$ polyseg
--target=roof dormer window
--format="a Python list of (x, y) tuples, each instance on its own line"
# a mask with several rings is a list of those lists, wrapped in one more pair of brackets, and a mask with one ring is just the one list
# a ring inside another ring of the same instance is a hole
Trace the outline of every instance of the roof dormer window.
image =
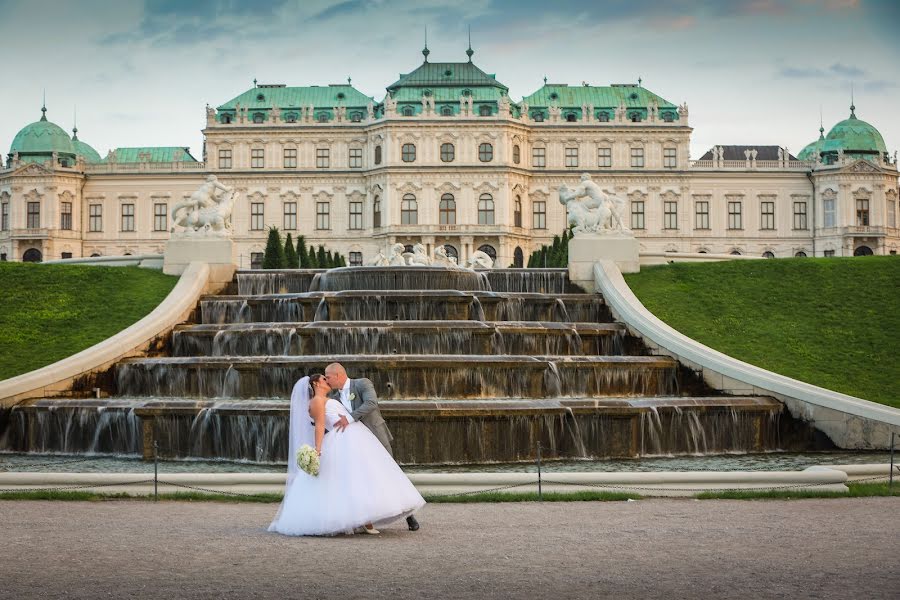
[(479, 115), (483, 117), (486, 116), (491, 116), (492, 112), (491, 107), (488, 105), (483, 105), (479, 107)]
[(256, 100), (261, 102), (265, 101), (265, 95), (261, 93), (260, 93), (256, 95)]
[(354, 112), (350, 114), (351, 122), (361, 122), (362, 118), (362, 114), (358, 112)]
[(298, 119), (298, 117), (297, 113), (296, 113), (291, 112), (286, 114), (284, 120), (289, 123), (296, 123)]
[(666, 112), (662, 113), (662, 118), (664, 122), (674, 122), (674, 114), (671, 112)]
[(609, 113), (605, 111), (601, 111), (597, 113), (597, 120), (600, 122), (609, 122)]
[(410, 117), (414, 116), (414, 110), (412, 106), (404, 106), (402, 109), (402, 115), (406, 117)]
[(538, 111), (537, 111), (531, 114), (531, 116), (533, 121), (538, 122), (543, 122), (544, 120), (544, 116), (542, 112)]
[(642, 120), (641, 115), (641, 113), (637, 111), (632, 112), (628, 114), (629, 119), (633, 122), (639, 122)]
[(263, 113), (258, 112), (253, 114), (253, 123), (255, 123), (259, 124), (264, 122), (265, 118)]
[(316, 116), (316, 118), (317, 122), (322, 123), (328, 122), (328, 114), (325, 112), (319, 112)]
[(560, 97), (559, 96), (556, 92), (552, 92), (549, 96), (551, 100), (556, 100)]
[(443, 116), (453, 116), (453, 111), (452, 107), (448, 105), (443, 105), (440, 110), (440, 114)]
[(577, 117), (575, 113), (571, 112), (566, 114), (566, 121), (569, 122), (575, 122), (577, 121)]
[(224, 124), (230, 124), (232, 121), (232, 117), (229, 113), (225, 113), (220, 116), (220, 122)]
[(345, 94), (343, 92), (339, 92), (337, 95), (337, 99), (340, 100), (346, 99), (345, 98)]

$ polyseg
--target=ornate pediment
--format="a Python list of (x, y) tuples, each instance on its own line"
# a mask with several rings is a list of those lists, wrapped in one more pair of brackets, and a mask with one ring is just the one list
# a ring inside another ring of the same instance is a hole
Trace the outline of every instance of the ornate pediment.
[(460, 191), (461, 187), (454, 184), (450, 182), (445, 182), (435, 188), (436, 191), (440, 193), (455, 193)]
[(668, 190), (659, 195), (665, 201), (676, 201), (680, 199), (680, 194), (672, 190)]
[(881, 171), (877, 167), (865, 160), (860, 160), (855, 163), (847, 168), (846, 171), (854, 173), (880, 173)]
[(403, 193), (415, 193), (421, 190), (423, 188), (410, 181), (408, 181), (401, 185), (394, 184), (394, 186), (397, 191)]
[(292, 190), (288, 190), (280, 195), (282, 200), (288, 202), (295, 202), (299, 199), (299, 195)]
[(35, 163), (31, 163), (21, 167), (14, 172), (11, 176), (39, 176), (52, 175), (53, 171), (40, 164)]
[(542, 200), (548, 197), (550, 192), (545, 188), (537, 188), (530, 190), (529, 195), (532, 198), (538, 200)]
[(634, 190), (626, 195), (632, 201), (642, 201), (647, 198), (648, 194), (640, 190)]
[(313, 195), (317, 200), (322, 201), (330, 200), (334, 194), (330, 191), (326, 189), (321, 189)]
[(521, 183), (517, 183), (512, 187), (512, 191), (519, 194), (526, 193), (526, 189)]
[(481, 193), (487, 193), (499, 191), (500, 187), (489, 182), (485, 181), (477, 186), (473, 186), (474, 190)]

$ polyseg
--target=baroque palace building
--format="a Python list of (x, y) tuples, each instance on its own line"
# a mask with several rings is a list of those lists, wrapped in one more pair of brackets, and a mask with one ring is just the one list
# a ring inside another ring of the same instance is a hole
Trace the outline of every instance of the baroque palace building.
[(5, 168), (0, 169), (0, 259), (34, 261), (72, 257), (162, 253), (172, 226), (171, 209), (195, 190), (209, 173), (237, 191), (232, 232), (243, 268), (260, 265), (269, 226), (345, 254), (351, 264), (363, 264), (391, 243), (424, 244), (430, 254), (438, 244), (463, 261), (479, 248), (495, 258), (497, 267), (521, 266), (530, 252), (564, 230), (567, 215), (556, 190), (562, 185), (574, 185), (585, 172), (606, 191), (629, 200), (631, 223), (643, 252), (733, 253), (772, 257), (895, 254), (898, 248), (898, 169), (877, 129), (856, 116), (852, 105), (850, 115), (794, 156), (778, 146), (716, 146), (698, 160), (689, 160), (689, 107), (672, 103), (638, 84), (597, 86), (548, 83), (516, 103), (508, 96), (508, 88), (473, 64), (471, 47), (466, 62), (431, 63), (424, 49), (425, 62), (390, 85), (381, 103), (347, 84), (299, 87), (258, 85), (206, 113), (204, 162), (182, 147), (119, 147), (102, 158), (93, 148), (43, 117), (20, 131), (11, 144)]

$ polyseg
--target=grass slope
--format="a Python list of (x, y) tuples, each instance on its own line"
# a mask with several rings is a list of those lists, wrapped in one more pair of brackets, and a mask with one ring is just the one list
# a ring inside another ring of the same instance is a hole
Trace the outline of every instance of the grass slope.
[(848, 258), (811, 258), (709, 263), (682, 263), (644, 268), (641, 273), (624, 276), (640, 301), (661, 320), (693, 339), (740, 360), (812, 384), (899, 408), (898, 384), (900, 369), (895, 355), (900, 332), (900, 260), (890, 256)]
[(105, 267), (70, 265), (46, 265), (22, 263), (0, 263), (0, 380), (33, 370), (72, 355), (117, 333), (151, 312), (174, 287), (177, 277), (163, 275), (160, 271), (130, 267)]

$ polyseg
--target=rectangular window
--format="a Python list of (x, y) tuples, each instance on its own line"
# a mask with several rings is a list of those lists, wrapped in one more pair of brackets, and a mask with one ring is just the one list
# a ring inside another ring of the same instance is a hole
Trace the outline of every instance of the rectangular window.
[(0, 230), (4, 231), (9, 230), (9, 202), (4, 202), (0, 207)]
[(835, 255), (835, 251), (833, 250), (825, 250), (824, 252), (824, 256), (827, 257), (834, 257)]
[(887, 222), (888, 226), (893, 228), (897, 226), (897, 222), (896, 203), (890, 199), (887, 203)]
[(644, 148), (631, 148), (630, 152), (631, 154), (631, 167), (636, 168), (644, 168)]
[(598, 167), (607, 167), (607, 168), (612, 166), (612, 159), (611, 148), (607, 147), (598, 148)]
[(695, 229), (702, 230), (706, 230), (710, 229), (709, 210), (709, 201), (697, 201), (695, 204)]
[(349, 266), (363, 266), (363, 261), (362, 252), (355, 252), (351, 251), (349, 254)]
[(283, 228), (286, 230), (297, 230), (297, 202), (285, 202), (283, 206)]
[(565, 167), (578, 167), (578, 147), (566, 147), (565, 150)]
[(351, 201), (349, 204), (349, 230), (359, 230), (363, 229), (363, 203), (360, 201)]
[(134, 208), (134, 204), (121, 204), (121, 232), (131, 232), (135, 231)]
[(546, 166), (546, 149), (542, 147), (534, 147), (532, 150), (533, 157), (532, 164), (533, 167), (542, 168)]
[(316, 148), (316, 168), (330, 168), (330, 150), (327, 148)]
[(61, 202), (61, 214), (60, 230), (72, 230), (72, 203), (68, 202)]
[(859, 199), (856, 201), (857, 213), (857, 226), (869, 226), (869, 199)]
[(678, 218), (677, 201), (664, 201), (664, 229), (675, 230), (673, 229), (678, 229)]
[(285, 148), (283, 152), (284, 154), (283, 158), (284, 164), (284, 168), (297, 168), (298, 164), (298, 150), (295, 148)]
[(664, 168), (676, 168), (677, 164), (677, 154), (675, 148), (664, 148), (663, 153), (663, 164)]
[(251, 260), (251, 264), (250, 269), (261, 269), (264, 257), (264, 252), (251, 252), (250, 256)]
[(728, 204), (728, 229), (733, 230), (737, 230), (742, 229), (742, 203), (739, 201), (730, 201)]
[(804, 201), (797, 201), (793, 203), (793, 229), (798, 230), (804, 230), (808, 229), (807, 220), (807, 203)]
[(349, 168), (362, 168), (362, 148), (349, 148)]
[(631, 228), (641, 230), (645, 229), (645, 205), (644, 201), (631, 201)]
[(317, 202), (316, 207), (316, 229), (321, 230), (326, 230), (330, 229), (330, 202), (324, 201), (326, 202)]
[(89, 204), (89, 232), (102, 232), (102, 204)]
[(546, 201), (533, 201), (533, 229), (546, 229)]
[(264, 168), (264, 149), (251, 149), (251, 168)]
[(835, 226), (835, 199), (824, 199), (824, 228), (830, 228)]
[(26, 227), (30, 229), (35, 229), (40, 227), (40, 202), (27, 202), (27, 216)]
[(73, 256), (72, 252), (62, 252), (61, 254), (61, 258), (64, 259), (71, 259)]
[(265, 228), (264, 217), (264, 203), (259, 202), (251, 203), (251, 217), (250, 230), (255, 231), (261, 231)]
[(219, 149), (219, 169), (232, 169), (232, 149)]
[(162, 232), (167, 230), (167, 216), (168, 212), (166, 203), (154, 203), (154, 231)]
[(775, 230), (775, 203), (771, 201), (764, 201), (760, 205), (761, 209), (760, 230)]

